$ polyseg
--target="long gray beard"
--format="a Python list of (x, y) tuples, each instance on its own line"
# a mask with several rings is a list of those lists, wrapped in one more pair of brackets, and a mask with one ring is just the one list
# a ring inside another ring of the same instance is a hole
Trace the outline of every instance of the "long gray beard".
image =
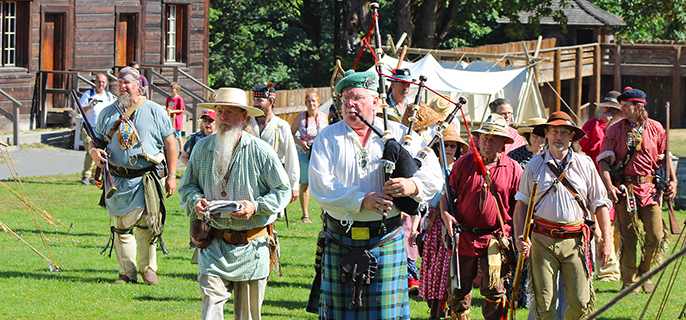
[(125, 95), (121, 95), (118, 99), (122, 107), (128, 108), (131, 104), (131, 99), (130, 95), (126, 94)]
[(216, 137), (215, 148), (213, 161), (214, 169), (214, 175), (215, 181), (221, 181), (227, 175), (234, 150), (239, 141), (238, 140), (242, 128), (238, 126), (225, 132), (217, 132)]

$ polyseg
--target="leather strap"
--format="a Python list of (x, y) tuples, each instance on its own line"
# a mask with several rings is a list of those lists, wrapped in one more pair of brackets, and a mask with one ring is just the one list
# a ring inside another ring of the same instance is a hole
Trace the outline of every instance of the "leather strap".
[(587, 216), (590, 220), (591, 215), (583, 200), (578, 193), (571, 183), (567, 180), (565, 174), (567, 170), (566, 168), (564, 172), (562, 172), (554, 165), (549, 162), (546, 164), (554, 174), (558, 177), (558, 181), (562, 183), (572, 195), (584, 213), (586, 218)]
[(243, 231), (223, 230), (213, 228), (210, 234), (214, 238), (223, 240), (228, 243), (236, 245), (240, 244), (244, 245), (249, 243), (251, 240), (268, 234), (268, 226), (259, 227), (248, 230)]

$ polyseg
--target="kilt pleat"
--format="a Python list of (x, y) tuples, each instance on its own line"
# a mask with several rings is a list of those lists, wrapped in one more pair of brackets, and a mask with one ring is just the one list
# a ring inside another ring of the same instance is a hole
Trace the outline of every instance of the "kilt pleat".
[[(347, 319), (364, 320), (387, 319), (410, 319), (410, 314), (406, 273), (406, 263), (407, 255), (405, 245), (404, 232), (398, 232), (394, 237), (393, 232), (389, 232), (385, 237), (393, 236), (393, 238), (381, 247), (375, 248), (369, 251), (376, 257), (378, 264), (377, 274), (370, 284), (362, 286), (362, 305), (354, 311), (348, 308), (352, 299), (352, 291), (350, 285), (342, 283), (338, 267), (340, 258), (350, 251), (333, 242), (327, 235), (322, 267), (322, 275), (319, 310), (320, 319)], [(331, 233), (330, 237), (334, 237), (354, 249), (367, 247), (384, 239), (383, 237), (378, 237), (367, 240), (356, 240)]]

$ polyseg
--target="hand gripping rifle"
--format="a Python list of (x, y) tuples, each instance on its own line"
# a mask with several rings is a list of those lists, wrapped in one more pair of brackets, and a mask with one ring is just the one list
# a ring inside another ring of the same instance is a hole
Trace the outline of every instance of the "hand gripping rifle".
[[(514, 281), (512, 288), (510, 307), (510, 319), (516, 319), (516, 310), (518, 305), (521, 275), (525, 263), (526, 255), (520, 252), (518, 256), (517, 264), (515, 272)], [(532, 224), (533, 215), (538, 185), (538, 182), (533, 182), (533, 184), (530, 196), (524, 228), (522, 236), (524, 241), (527, 241), (530, 235)]]
[[(461, 284), (459, 262), (459, 254), (458, 250), (459, 246), (459, 235), (461, 231), (458, 225), (453, 225), (454, 234), (452, 238), (452, 246), (449, 268), (449, 285), (450, 295), (454, 297), (458, 297), (457, 290), (461, 290)], [(444, 187), (448, 210), (448, 211), (452, 217), (457, 218), (454, 211), (453, 202), (449, 180), (449, 172), (447, 166), (447, 161), (443, 137), (439, 136), (441, 162), (442, 172), (444, 179)]]
[[(95, 148), (104, 150), (107, 148), (107, 144), (103, 141), (97, 138), (94, 131), (92, 126), (88, 120), (77, 96), (76, 91), (72, 88), (71, 95), (81, 115), (82, 115), (87, 135), (92, 139)], [(117, 189), (114, 184), (111, 174), (110, 174), (108, 161), (105, 161), (103, 167), (103, 179), (102, 185), (98, 185), (104, 190), (105, 196), (107, 199), (111, 198)], [(85, 147), (88, 149), (88, 146)]]
[(412, 138), (411, 135), (414, 125), (416, 121), (417, 110), (420, 108), (420, 104), (422, 99), (422, 95), (424, 87), (424, 83), (428, 79), (423, 75), (419, 75), (419, 82), (420, 80), (418, 91), (415, 97), (414, 104), (412, 107), (412, 114), (409, 118), (410, 123), (409, 124), (407, 133), (403, 139), (403, 146), (408, 147), (411, 143)]
[[(667, 191), (670, 185), (671, 179), (671, 175), (670, 174), (672, 166), (672, 161), (669, 150), (670, 142), (669, 143), (670, 120), (670, 103), (668, 100), (666, 103), (666, 121), (665, 125), (666, 139), (666, 145), (664, 156), (665, 163), (664, 168), (665, 180), (664, 178), (665, 183), (661, 186), (663, 192)], [(680, 228), (675, 216), (674, 210), (673, 203), (672, 199), (664, 199), (667, 203), (669, 215), (669, 220), (670, 230), (672, 234), (677, 234), (681, 233)]]

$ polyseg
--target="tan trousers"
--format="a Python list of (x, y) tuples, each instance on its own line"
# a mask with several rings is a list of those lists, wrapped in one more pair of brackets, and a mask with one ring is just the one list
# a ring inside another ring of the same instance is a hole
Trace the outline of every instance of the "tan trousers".
[(114, 245), (120, 268), (119, 275), (126, 275), (129, 279), (136, 280), (138, 274), (137, 270), (136, 255), (138, 252), (138, 265), (143, 271), (150, 267), (153, 271), (157, 271), (156, 254), (157, 243), (151, 244), (149, 242), (152, 237), (151, 232), (147, 228), (147, 212), (143, 211), (141, 207), (133, 210), (126, 215), (121, 217), (113, 217), (114, 227), (118, 229), (132, 229), (134, 226), (139, 227), (146, 227), (145, 229), (138, 228), (135, 235), (114, 233)]
[(591, 279), (587, 276), (583, 262), (582, 237), (567, 239), (555, 239), (532, 231), (531, 237), (532, 245), (530, 255), (530, 259), (536, 263), (530, 263), (531, 284), (534, 290), (535, 318), (545, 320), (555, 320), (558, 286), (558, 273), (561, 279), (568, 304), (564, 320), (580, 319), (591, 312), (594, 296)]
[(267, 279), (263, 279), (237, 282), (227, 281), (218, 277), (202, 274), (198, 274), (198, 280), (202, 297), (202, 320), (220, 320), (224, 319), (224, 310), (223, 306), (230, 297), (232, 292), (234, 292), (234, 319), (239, 320), (261, 320), (261, 308), (264, 298), (264, 294), (266, 289)]
[(611, 224), (611, 233), (613, 237), (609, 239), (603, 239), (603, 241), (611, 241), (611, 247), (610, 258), (607, 264), (603, 268), (599, 253), (600, 244), (596, 244), (595, 248), (596, 250), (596, 256), (595, 254), (596, 261), (597, 279), (600, 281), (615, 281), (620, 280), (620, 264), (617, 253), (620, 245), (620, 239), (617, 226), (617, 220), (615, 219)]
[(96, 165), (89, 152), (89, 144), (92, 140), (86, 132), (85, 127), (82, 126), (81, 130), (81, 134), (80, 136), (84, 146), (86, 153), (84, 160), (82, 173), (82, 178), (92, 179), (95, 173)]
[(616, 206), (616, 216), (618, 220), (619, 233), (622, 239), (621, 272), (621, 278), (624, 286), (630, 285), (636, 282), (641, 276), (649, 271), (664, 236), (664, 229), (662, 217), (662, 211), (659, 205), (654, 205), (642, 207), (638, 206), (637, 209), (638, 218), (642, 221), (645, 234), (645, 240), (642, 257), (637, 267), (637, 251), (638, 237), (634, 228), (639, 228), (639, 226), (634, 226), (634, 220), (628, 215), (626, 203), (626, 198), (622, 198)]

